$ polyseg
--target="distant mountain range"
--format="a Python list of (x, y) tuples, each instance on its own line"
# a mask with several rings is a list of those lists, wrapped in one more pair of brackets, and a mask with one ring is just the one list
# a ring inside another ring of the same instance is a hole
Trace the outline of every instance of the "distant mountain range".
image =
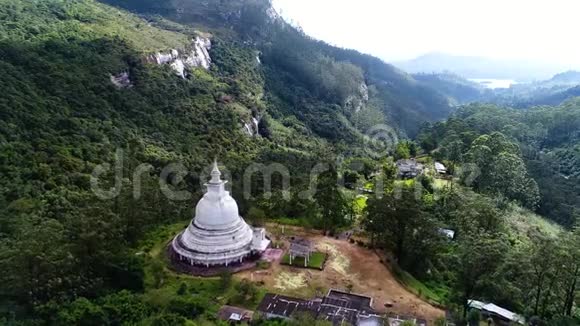
[(432, 88), (441, 94), (447, 97), (450, 103), (457, 105), (475, 102), (486, 102), (522, 108), (541, 105), (557, 105), (572, 97), (576, 97), (580, 96), (580, 72), (576, 71), (566, 71), (555, 75), (549, 79), (525, 83), (517, 83), (513, 84), (508, 88), (500, 88), (490, 89), (479, 83), (474, 82), (456, 74), (447, 72), (439, 73), (417, 73), (412, 75), (414, 79), (422, 84)]
[(530, 82), (536, 80), (545, 80), (560, 72), (575, 68), (573, 67), (561, 64), (555, 64), (543, 63), (520, 60), (503, 60), (480, 57), (462, 56), (451, 55), (442, 53), (429, 53), (407, 61), (394, 62), (393, 64), (403, 70), (409, 73), (433, 73), (450, 72), (464, 77), (468, 79), (508, 79), (515, 80), (519, 82)]
[(564, 84), (575, 85), (580, 84), (580, 72), (571, 70), (569, 71), (563, 72), (555, 75), (549, 80), (545, 82), (549, 83), (557, 84), (561, 85)]

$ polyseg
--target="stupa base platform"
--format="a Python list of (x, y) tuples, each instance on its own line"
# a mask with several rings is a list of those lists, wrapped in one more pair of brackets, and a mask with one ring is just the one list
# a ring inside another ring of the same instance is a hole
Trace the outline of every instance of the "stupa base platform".
[(170, 265), (171, 269), (179, 273), (196, 276), (207, 277), (218, 276), (224, 273), (232, 273), (232, 274), (251, 269), (256, 268), (259, 261), (262, 260), (262, 254), (255, 254), (248, 256), (240, 263), (231, 263), (227, 266), (221, 265), (207, 267), (202, 265), (192, 265), (188, 262), (180, 259), (179, 255), (174, 250), (171, 243), (165, 248), (170, 261)]

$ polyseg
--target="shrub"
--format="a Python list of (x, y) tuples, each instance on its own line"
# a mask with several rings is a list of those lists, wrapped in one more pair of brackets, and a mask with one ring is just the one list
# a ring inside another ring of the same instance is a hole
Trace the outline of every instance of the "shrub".
[(249, 303), (253, 303), (257, 300), (258, 290), (254, 284), (247, 280), (243, 280), (235, 286), (236, 293), (230, 300), (232, 304), (246, 305)]
[(229, 271), (225, 271), (220, 274), (220, 287), (222, 290), (226, 290), (230, 288), (232, 283), (232, 275)]
[(67, 325), (101, 325), (106, 323), (106, 315), (101, 307), (84, 298), (79, 298), (59, 311), (57, 316), (58, 324)]
[(177, 298), (170, 301), (168, 307), (168, 311), (184, 317), (190, 319), (195, 319), (206, 311), (206, 307), (204, 303), (196, 301), (192, 299)]
[(100, 303), (108, 317), (109, 324), (118, 325), (125, 323), (130, 324), (137, 323), (149, 316), (153, 308), (147, 304), (137, 295), (125, 290), (124, 290), (117, 293), (111, 294), (99, 300)]
[(170, 313), (172, 314), (161, 314), (156, 316), (152, 318), (151, 323), (152, 326), (176, 326), (185, 325), (185, 324), (187, 320), (183, 317), (176, 314)]
[(187, 285), (185, 283), (181, 283), (179, 289), (177, 290), (177, 294), (180, 295), (184, 295), (187, 291)]
[(439, 317), (441, 318), (436, 319), (434, 323), (435, 326), (446, 326), (447, 324), (447, 322), (445, 318), (443, 317)]
[(473, 309), (469, 311), (467, 319), (468, 319), (469, 325), (478, 326), (481, 319), (481, 315), (480, 311), (476, 310), (477, 309)]

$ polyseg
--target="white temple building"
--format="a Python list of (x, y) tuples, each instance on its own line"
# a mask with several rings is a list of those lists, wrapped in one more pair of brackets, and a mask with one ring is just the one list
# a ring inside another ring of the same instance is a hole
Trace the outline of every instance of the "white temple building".
[(239, 214), (237, 203), (224, 188), (227, 181), (221, 180), (221, 174), (215, 161), (210, 180), (206, 185), (207, 191), (196, 206), (195, 216), (187, 228), (176, 236), (172, 242), (172, 248), (179, 259), (193, 265), (201, 265), (206, 267), (223, 265), (227, 266), (234, 263), (240, 263), (248, 256), (262, 253), (269, 246), (270, 240), (265, 237), (265, 228), (251, 228)]

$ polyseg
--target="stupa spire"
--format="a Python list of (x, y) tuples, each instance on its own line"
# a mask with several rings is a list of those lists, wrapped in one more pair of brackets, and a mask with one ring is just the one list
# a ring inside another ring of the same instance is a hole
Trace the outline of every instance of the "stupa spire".
[(217, 160), (218, 159), (214, 159), (213, 166), (211, 173), (211, 178), (210, 183), (215, 184), (221, 183), (222, 182), (221, 177), (221, 173), (218, 167)]

